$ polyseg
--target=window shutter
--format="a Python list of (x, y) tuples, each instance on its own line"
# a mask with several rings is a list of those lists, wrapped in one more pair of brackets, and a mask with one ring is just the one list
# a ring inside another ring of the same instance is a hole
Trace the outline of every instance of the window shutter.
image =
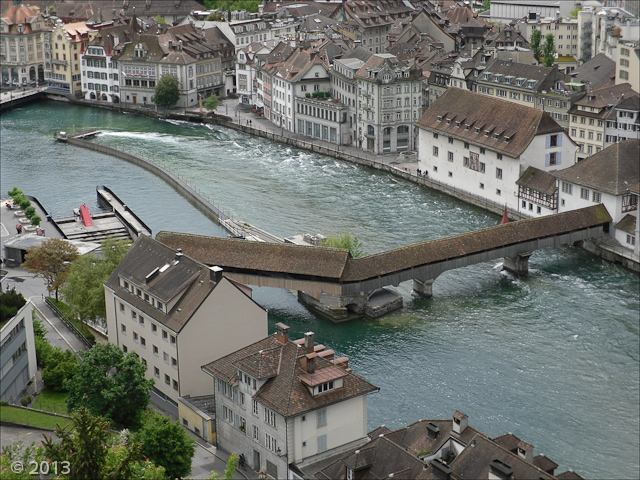
[(562, 134), (558, 134), (557, 137), (557, 146), (560, 147), (562, 146), (562, 142), (563, 136)]
[[(556, 155), (556, 164), (559, 165), (561, 164), (561, 156), (562, 152), (557, 152)], [(558, 137), (561, 138), (563, 137)]]
[(546, 148), (550, 148), (550, 137), (548, 134), (546, 137)]
[[(550, 154), (546, 153), (548, 154), (545, 154), (545, 166), (547, 166), (547, 168), (550, 164)], [(549, 143), (548, 141), (549, 137), (547, 137), (547, 148)]]

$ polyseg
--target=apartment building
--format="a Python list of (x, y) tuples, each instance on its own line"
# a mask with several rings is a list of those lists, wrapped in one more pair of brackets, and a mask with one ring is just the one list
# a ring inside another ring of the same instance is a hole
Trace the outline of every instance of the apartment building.
[(140, 236), (105, 284), (105, 293), (109, 341), (118, 345), (126, 352), (135, 352), (147, 367), (147, 377), (155, 381), (152, 399), (177, 415), (178, 398), (186, 396), (198, 397), (213, 394), (213, 389), (209, 377), (200, 370), (200, 366), (213, 358), (219, 358), (265, 337), (267, 332), (267, 312), (252, 300), (250, 289), (224, 277), (220, 269), (207, 267), (149, 237)]
[(640, 138), (640, 95), (635, 94), (627, 98), (622, 99), (614, 108), (610, 110), (605, 122), (604, 143), (604, 149), (615, 143), (630, 139), (636, 139)]
[(120, 103), (120, 76), (118, 64), (116, 59), (126, 43), (130, 42), (134, 38), (135, 34), (131, 27), (125, 24), (102, 28), (88, 43), (86, 51), (80, 55), (81, 61), (82, 87), (85, 99), (105, 101), (113, 103)]
[[(570, 57), (577, 61), (580, 57), (580, 35), (578, 29), (578, 19), (574, 18), (554, 17), (540, 18), (530, 18), (531, 16), (519, 21), (515, 26), (527, 40), (531, 39), (534, 30), (540, 30), (543, 43), (546, 35), (551, 34), (554, 36), (554, 44), (558, 58), (565, 57)], [(564, 73), (570, 73), (575, 68), (572, 67)]]
[(366, 436), (367, 422), (367, 395), (380, 389), (350, 371), (346, 357), (335, 358), (334, 351), (315, 344), (313, 332), (306, 333), (304, 339), (293, 341), (289, 340), (289, 327), (278, 322), (275, 333), (202, 367), (213, 379), (217, 405), (216, 427), (218, 443), (221, 447), (245, 456), (249, 465), (255, 470), (262, 470), (271, 478), (293, 478), (294, 465), (316, 458), (322, 458), (339, 447), (361, 441)]
[(600, 203), (604, 205), (613, 219), (609, 229), (610, 234), (624, 247), (630, 249), (637, 257), (640, 252), (640, 222), (638, 222), (638, 186), (640, 182), (640, 140), (634, 139), (614, 144), (577, 164), (551, 174), (557, 179), (559, 200), (558, 213), (581, 208)]
[[(547, 113), (535, 108), (451, 87), (431, 106), (417, 123), (419, 140), (419, 168), (432, 178), (446, 185), (486, 199), (498, 205), (505, 205), (514, 210), (519, 210), (517, 181), (529, 166), (548, 172), (560, 169), (575, 162), (576, 145), (558, 123)], [(539, 213), (526, 211), (526, 215), (533, 216)]]
[(0, 330), (0, 365), (1, 369), (0, 382), (0, 400), (12, 403), (18, 400), (18, 396), (25, 386), (35, 378), (37, 367), (33, 323), (33, 315), (34, 305), (29, 299), (26, 304), (17, 312), (15, 316), (7, 321)]
[(417, 146), (417, 137), (414, 125), (422, 111), (422, 72), (399, 60), (393, 54), (373, 54), (356, 74), (357, 84), (357, 136), (358, 148), (375, 153), (389, 153), (415, 150)]
[(489, 63), (477, 79), (475, 90), (479, 93), (506, 100), (517, 104), (542, 110), (546, 112), (566, 130), (569, 126), (569, 117), (568, 112), (572, 105), (572, 101), (580, 96), (569, 89), (566, 85), (570, 77), (558, 70), (557, 66), (547, 67), (536, 65), (529, 65), (506, 60), (496, 59)]
[(45, 80), (49, 86), (68, 91), (72, 95), (79, 97), (83, 95), (82, 88), (81, 55), (85, 52), (90, 39), (89, 34), (90, 28), (83, 22), (64, 24), (58, 19), (51, 34), (51, 60), (50, 69), (45, 69)]
[(35, 86), (38, 82), (43, 85), (45, 78), (45, 64), (50, 61), (49, 54), (50, 30), (47, 26), (37, 7), (14, 5), (0, 14), (0, 59), (2, 75), (2, 86), (20, 86), (29, 84)]
[(570, 118), (569, 131), (571, 136), (580, 148), (577, 154), (578, 161), (583, 160), (589, 156), (600, 151), (604, 148), (605, 134), (605, 122), (611, 111), (621, 100), (637, 95), (628, 83), (625, 83), (588, 92), (573, 104), (569, 112)]
[(616, 56), (616, 72), (615, 77), (616, 84), (625, 83), (629, 83), (634, 91), (640, 92), (640, 41), (636, 41), (620, 40), (617, 45), (618, 52)]

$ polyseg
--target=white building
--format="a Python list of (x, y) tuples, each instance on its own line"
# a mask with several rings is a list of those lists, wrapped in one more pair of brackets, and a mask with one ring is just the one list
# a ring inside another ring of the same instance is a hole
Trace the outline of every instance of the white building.
[[(512, 210), (519, 210), (517, 181), (527, 168), (531, 166), (547, 172), (553, 171), (575, 163), (576, 145), (559, 124), (544, 111), (475, 93), (451, 87), (433, 103), (417, 124), (419, 131), (419, 168), (433, 179), (457, 190), (486, 199), (497, 206), (506, 204)], [(525, 215), (532, 215), (527, 208)]]
[(134, 351), (148, 368), (147, 377), (155, 380), (152, 398), (177, 414), (177, 397), (210, 395), (214, 392), (209, 377), (200, 370), (200, 366), (213, 358), (219, 358), (260, 339), (267, 334), (267, 312), (251, 299), (251, 290), (224, 277), (219, 269), (211, 269), (172, 249), (146, 236), (141, 235), (105, 284), (107, 319), (109, 341), (118, 345), (125, 351)]
[(624, 247), (633, 251), (637, 262), (639, 251), (640, 237), (638, 217), (638, 186), (640, 182), (640, 140), (634, 139), (617, 143), (599, 152), (572, 166), (552, 174), (558, 181), (558, 213), (581, 208), (600, 203), (604, 205), (613, 219), (609, 228), (609, 234), (613, 237)]
[(619, 101), (615, 107), (609, 111), (605, 121), (604, 140), (604, 146), (605, 148), (615, 143), (630, 139), (636, 139), (640, 138), (640, 95), (634, 93), (633, 95)]
[(346, 357), (334, 359), (334, 352), (314, 343), (314, 333), (308, 332), (303, 339), (294, 342), (289, 340), (289, 326), (278, 323), (276, 333), (202, 367), (214, 379), (217, 407), (217, 439), (221, 447), (245, 456), (249, 465), (255, 470), (265, 470), (270, 477), (277, 479), (294, 478), (289, 466), (312, 458), (325, 456), (333, 449), (362, 440), (367, 433), (367, 395), (379, 389), (351, 372)]
[(18, 400), (18, 395), (29, 382), (34, 379), (37, 369), (33, 324), (33, 315), (34, 305), (29, 299), (26, 304), (0, 329), (0, 364), (1, 368), (0, 381), (0, 400), (12, 403)]

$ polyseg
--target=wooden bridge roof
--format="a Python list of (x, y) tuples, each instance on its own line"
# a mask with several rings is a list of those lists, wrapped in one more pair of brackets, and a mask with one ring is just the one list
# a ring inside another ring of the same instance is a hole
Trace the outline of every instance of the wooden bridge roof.
[(532, 240), (597, 226), (612, 220), (604, 205), (599, 204), (581, 209), (547, 216), (499, 225), (450, 237), (414, 244), (357, 259), (352, 258), (347, 250), (321, 247), (266, 243), (163, 231), (157, 234), (156, 239), (172, 248), (182, 248), (183, 253), (207, 265), (250, 271), (267, 275), (281, 274), (320, 278), (339, 283), (357, 282), (405, 270), (427, 264), (434, 263)]

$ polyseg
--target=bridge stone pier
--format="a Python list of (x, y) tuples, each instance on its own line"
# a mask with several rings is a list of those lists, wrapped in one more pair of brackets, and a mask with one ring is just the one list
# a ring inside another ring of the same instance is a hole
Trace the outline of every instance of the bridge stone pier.
[(426, 298), (432, 297), (432, 287), (435, 279), (424, 280), (417, 279), (413, 279), (413, 291), (417, 294)]
[(528, 263), (529, 259), (533, 252), (523, 252), (510, 257), (503, 257), (503, 268), (517, 275), (524, 276), (528, 275)]

